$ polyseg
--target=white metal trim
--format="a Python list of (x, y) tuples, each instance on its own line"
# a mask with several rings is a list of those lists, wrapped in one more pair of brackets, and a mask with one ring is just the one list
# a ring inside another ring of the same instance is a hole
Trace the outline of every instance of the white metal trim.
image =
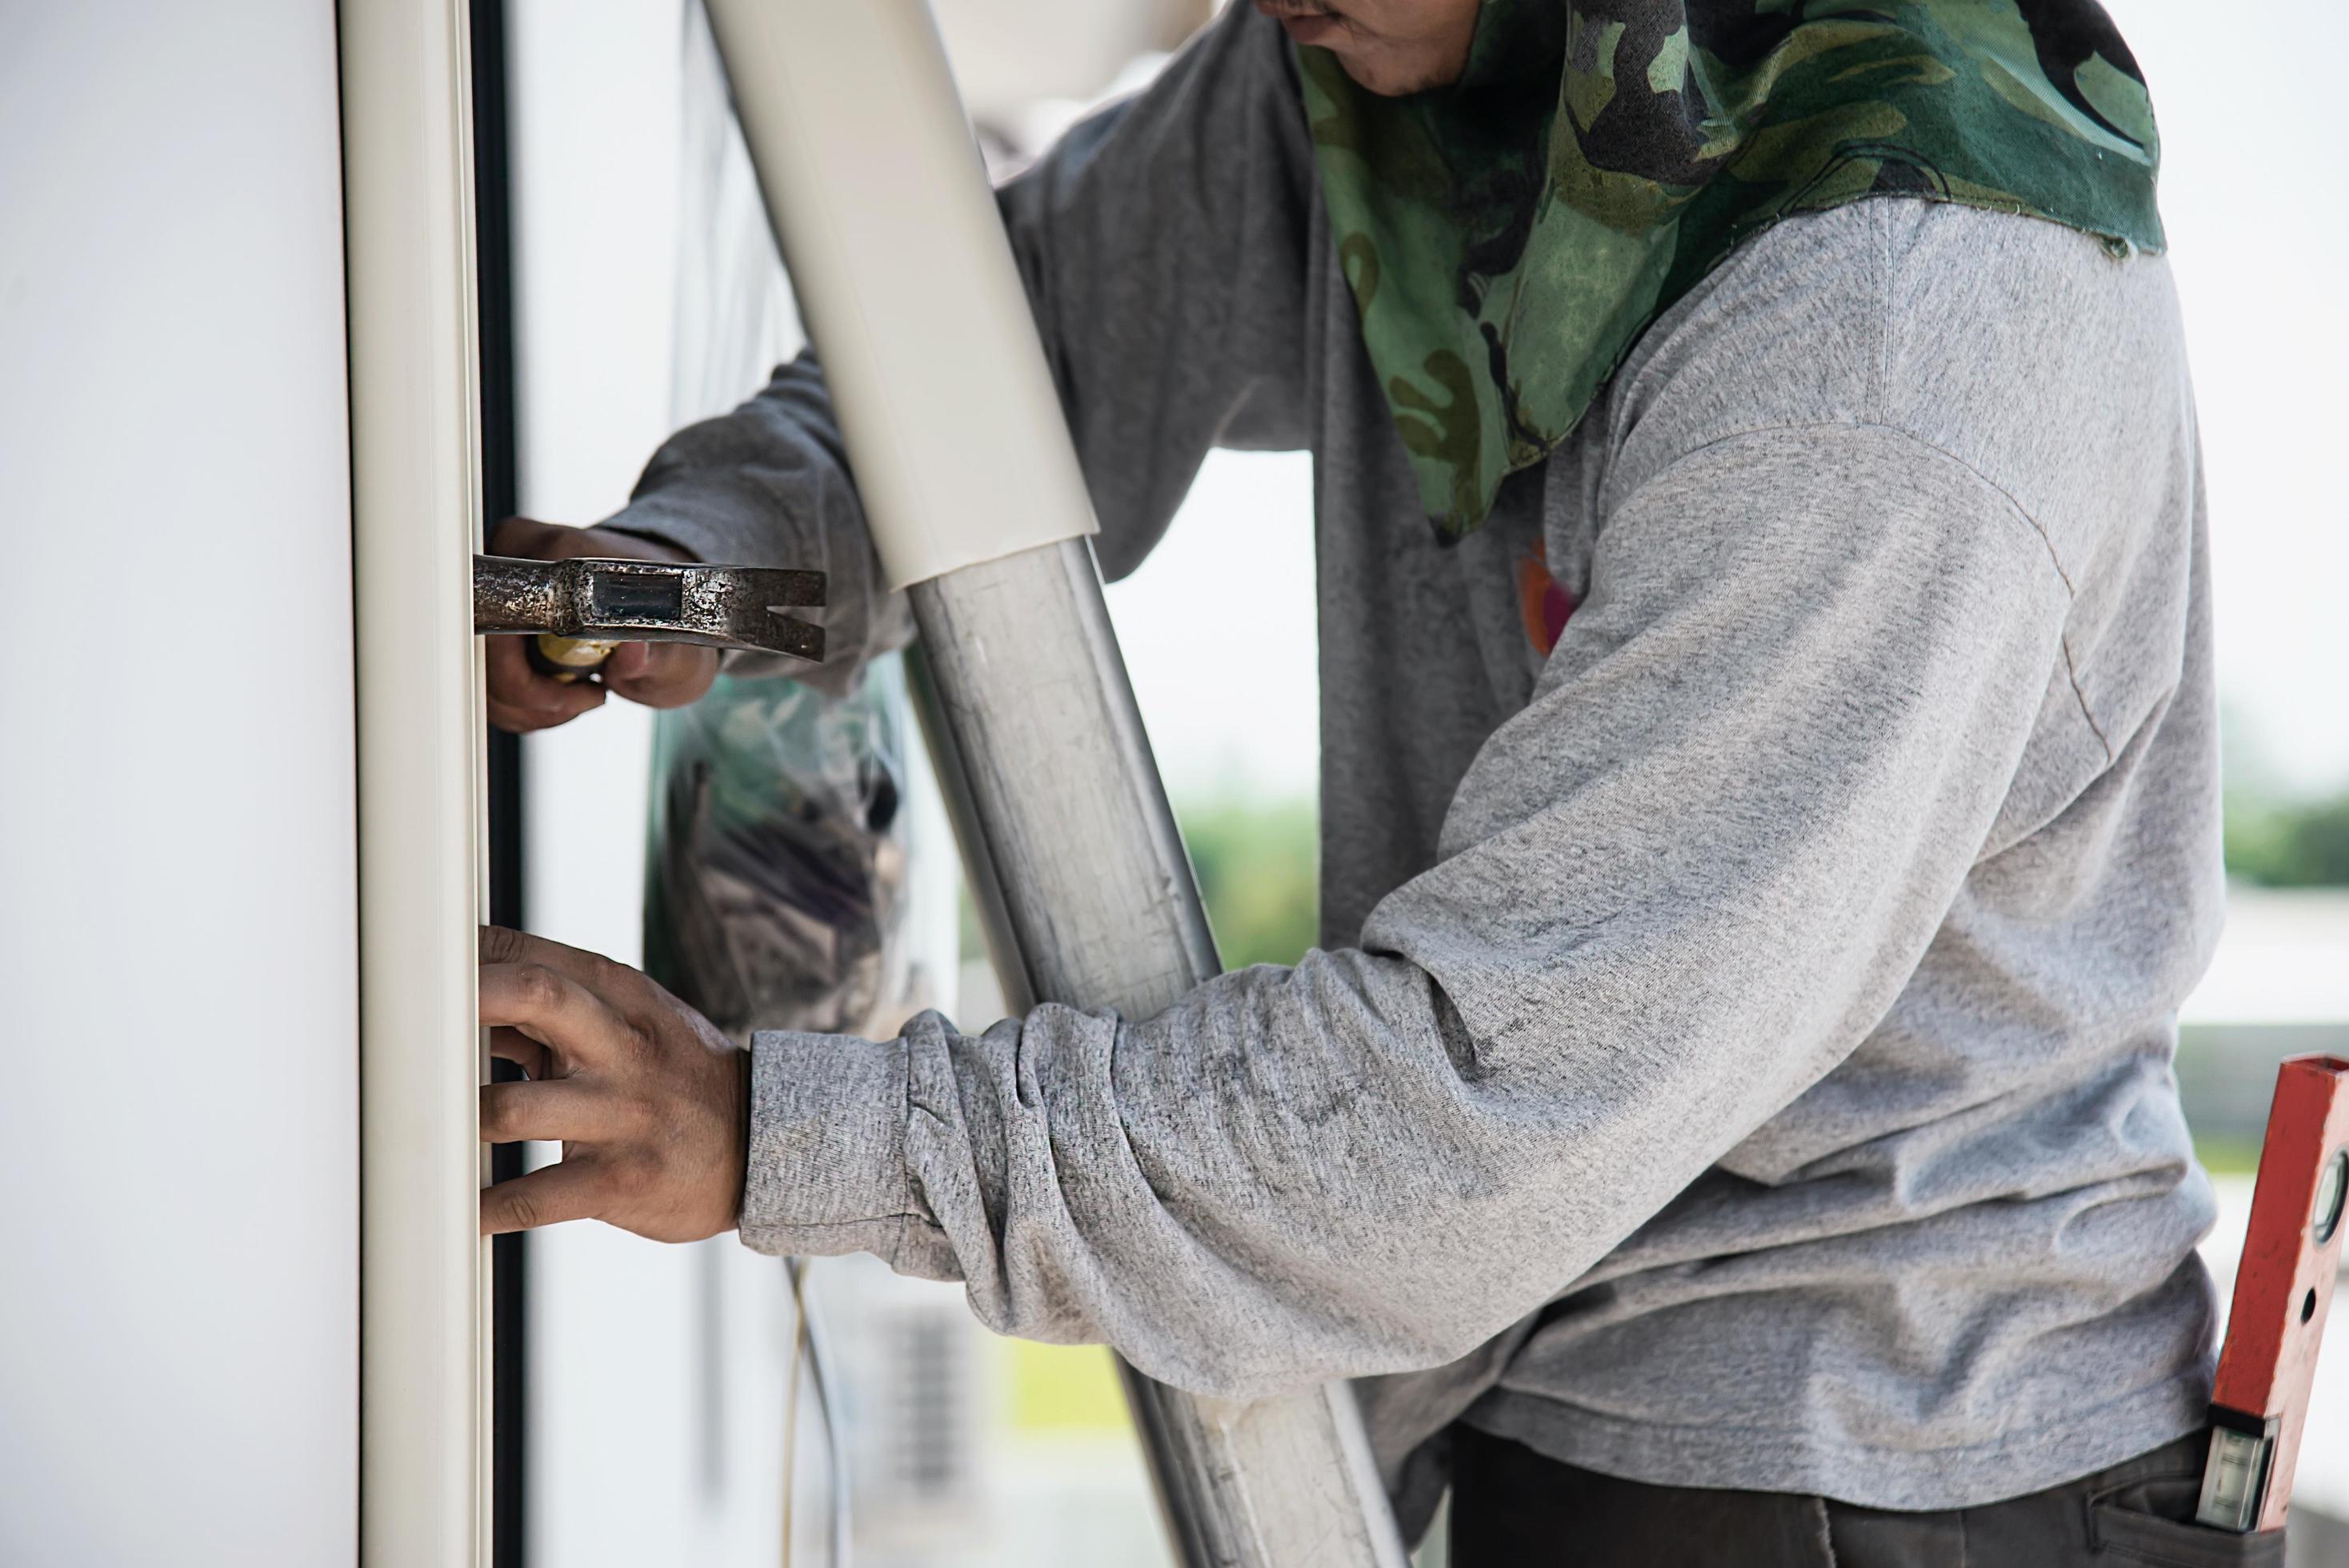
[(477, 1087), (485, 1074), (476, 1016), (476, 927), (481, 913), (481, 719), (470, 578), (480, 507), (467, 0), (340, 0), (350, 371), (359, 783), (362, 1201), (360, 1563), (383, 1568), (453, 1567), (488, 1562), (487, 1266), (476, 1213), (485, 1160), (477, 1130)]

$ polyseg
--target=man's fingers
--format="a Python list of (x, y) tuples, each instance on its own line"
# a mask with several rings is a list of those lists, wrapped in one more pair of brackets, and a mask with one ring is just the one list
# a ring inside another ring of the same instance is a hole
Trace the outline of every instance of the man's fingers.
[(565, 707), (552, 715), (543, 711), (512, 707), (492, 698), (486, 706), (488, 717), (492, 726), (508, 733), (527, 734), (557, 727), (585, 712), (601, 706), (604, 699), (601, 687), (589, 687), (595, 696), (584, 704)]
[(526, 638), (517, 635), (493, 635), (487, 639), (484, 659), (490, 717), (499, 727), (519, 733), (555, 727), (601, 705), (606, 697), (603, 686), (593, 682), (563, 683), (531, 667), (525, 647)]
[(492, 1057), (515, 1063), (533, 1081), (543, 1081), (561, 1077), (560, 1065), (543, 1043), (532, 1038), (519, 1029), (509, 1026), (501, 1026), (491, 1029), (488, 1052)]
[(531, 667), (522, 635), (494, 634), (485, 639), (484, 664), (492, 699), (521, 709), (551, 712), (559, 707), (564, 686)]
[(503, 556), (552, 558), (558, 552), (562, 537), (584, 531), (525, 517), (511, 516), (492, 527), (487, 542), (491, 553)]
[(479, 1125), (481, 1141), (496, 1144), (529, 1140), (603, 1142), (622, 1130), (625, 1118), (614, 1095), (578, 1079), (556, 1079), (543, 1082), (486, 1084), (480, 1088)]
[(483, 1190), (481, 1198), (481, 1233), (486, 1236), (597, 1216), (607, 1196), (605, 1179), (594, 1161), (574, 1157)]
[(532, 964), (543, 965), (587, 989), (622, 1016), (632, 1016), (652, 998), (666, 998), (666, 994), (640, 971), (592, 952), (510, 928), (486, 924), (478, 928), (478, 956), (481, 965)]
[(541, 1040), (565, 1061), (602, 1066), (617, 1059), (633, 1032), (619, 1013), (589, 988), (542, 962), (482, 964), (479, 972), (480, 1022), (486, 1026), (512, 1026)]
[[(599, 670), (600, 677), (618, 690), (620, 682), (634, 682), (642, 679), (648, 666), (655, 662), (655, 645), (642, 642), (624, 642), (613, 648)], [(683, 645), (663, 645), (668, 647), (687, 646)]]
[(482, 965), (540, 964), (611, 1000), (625, 994), (631, 986), (647, 983), (637, 972), (592, 952), (508, 927), (488, 924), (478, 927), (477, 956)]
[(633, 643), (617, 647), (603, 667), (602, 679), (613, 691), (632, 701), (659, 709), (690, 705), (707, 693), (719, 673), (720, 659), (718, 649), (686, 643)]

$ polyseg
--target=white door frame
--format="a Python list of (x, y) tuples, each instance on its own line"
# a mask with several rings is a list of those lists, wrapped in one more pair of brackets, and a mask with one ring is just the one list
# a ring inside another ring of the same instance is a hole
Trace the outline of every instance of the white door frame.
[(478, 1237), (477, 1203), (485, 1161), (476, 1123), (484, 1062), (477, 1024), (475, 928), (482, 913), (482, 711), (471, 588), (479, 513), (478, 391), (467, 0), (339, 0), (350, 370), (358, 748), (362, 1152), (360, 1562), (387, 1568), (488, 1563), (487, 1247)]

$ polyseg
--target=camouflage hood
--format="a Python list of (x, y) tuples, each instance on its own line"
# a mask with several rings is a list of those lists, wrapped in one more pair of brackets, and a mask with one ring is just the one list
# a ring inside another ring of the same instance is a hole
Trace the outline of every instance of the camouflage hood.
[(2117, 251), (2163, 246), (2154, 192), (2158, 145), (2149, 101), (2135, 60), (2096, 0), (1485, 0), (1466, 72), (1458, 85), (1392, 100), (1361, 90), (1325, 49), (1299, 49), (1319, 178), (1371, 359), (1415, 468), (1425, 508), (1447, 541), (1480, 526), (1505, 476), (1540, 461), (1569, 433), (1640, 334), (1747, 235), (1785, 215), (1878, 195), (1922, 197), (2046, 218), (2100, 236)]

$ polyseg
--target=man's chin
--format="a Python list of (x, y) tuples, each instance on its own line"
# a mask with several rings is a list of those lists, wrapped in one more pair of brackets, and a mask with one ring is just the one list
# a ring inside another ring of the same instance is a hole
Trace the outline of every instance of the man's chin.
[(1393, 98), (1409, 96), (1444, 84), (1442, 79), (1421, 68), (1411, 68), (1371, 52), (1357, 57), (1341, 50), (1332, 50), (1345, 74), (1359, 87), (1377, 96)]
[(1348, 33), (1343, 21), (1333, 14), (1320, 13), (1300, 15), (1267, 12), (1274, 15), (1278, 24), (1293, 41), (1301, 46), (1326, 47), (1338, 51), (1347, 39)]

